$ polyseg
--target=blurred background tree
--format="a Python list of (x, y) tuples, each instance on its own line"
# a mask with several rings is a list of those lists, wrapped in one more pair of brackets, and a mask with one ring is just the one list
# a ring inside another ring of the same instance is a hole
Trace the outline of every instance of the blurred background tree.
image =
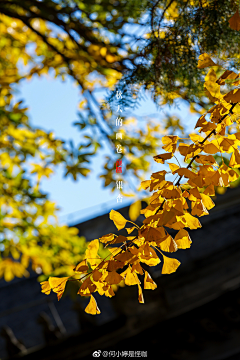
[[(150, 159), (157, 154), (163, 133), (185, 134), (184, 119), (168, 116), (160, 122), (149, 118), (144, 123), (128, 117), (124, 109), (136, 107), (148, 91), (159, 108), (167, 104), (173, 106), (182, 100), (188, 104), (192, 112), (196, 114), (205, 112), (211, 105), (203, 89), (203, 80), (207, 69), (197, 69), (197, 60), (200, 54), (208, 53), (218, 65), (222, 64), (231, 71), (239, 68), (239, 31), (230, 29), (228, 21), (238, 8), (238, 0), (171, 0), (167, 1), (109, 0), (60, 1), (2, 0), (0, 4), (0, 93), (0, 161), (1, 171), (0, 178), (1, 206), (0, 211), (1, 249), (0, 275), (9, 281), (16, 276), (27, 276), (30, 262), (34, 271), (48, 275), (68, 275), (81, 259), (86, 248), (85, 239), (77, 237), (77, 229), (60, 226), (57, 221), (57, 208), (40, 189), (41, 177), (50, 177), (59, 163), (65, 165), (65, 176), (70, 175), (76, 180), (82, 176), (89, 176), (91, 160), (106, 143), (109, 147), (109, 156), (105, 159), (104, 170), (100, 177), (113, 192), (116, 187), (115, 161), (119, 156), (116, 152), (116, 122), (117, 104), (123, 109), (121, 116), (124, 126), (121, 144), (124, 151), (122, 155), (124, 182), (130, 186), (127, 195), (138, 194), (138, 184), (145, 179), (144, 175), (150, 168)], [(26, 109), (22, 103), (14, 103), (14, 95), (20, 82), (35, 75), (42, 76), (52, 70), (55, 77), (72, 77), (81, 90), (79, 120), (74, 124), (82, 133), (77, 147), (54, 137), (53, 133), (35, 128), (29, 122)], [(139, 202), (131, 212), (132, 219), (139, 210)], [(101, 98), (95, 94), (102, 89), (107, 95)], [(116, 91), (122, 92), (122, 98), (116, 102)], [(226, 82), (226, 92), (230, 85)]]

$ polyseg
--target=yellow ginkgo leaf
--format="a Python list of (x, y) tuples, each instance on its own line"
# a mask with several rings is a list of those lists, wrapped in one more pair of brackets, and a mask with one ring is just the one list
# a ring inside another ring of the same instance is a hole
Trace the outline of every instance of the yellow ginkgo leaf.
[(115, 271), (111, 271), (107, 276), (104, 281), (105, 281), (109, 284), (111, 285), (115, 284), (119, 284), (123, 279), (124, 278)]
[(229, 182), (232, 182), (238, 179), (238, 175), (239, 177), (238, 173), (237, 173), (233, 170), (229, 170), (228, 175), (229, 173)]
[(64, 292), (66, 284), (69, 278), (70, 277), (64, 277), (60, 278), (56, 277), (49, 277), (49, 284), (53, 292), (57, 293), (58, 301), (61, 298)]
[(112, 233), (105, 235), (99, 238), (99, 240), (103, 243), (107, 243), (113, 240), (114, 240), (114, 234)]
[(230, 103), (235, 103), (240, 102), (240, 89), (235, 89), (231, 91), (225, 95), (224, 96), (224, 100)]
[(176, 170), (175, 169), (175, 173), (174, 171), (173, 174), (177, 173), (179, 176), (183, 176), (187, 178), (192, 179), (196, 178), (196, 174), (192, 171), (186, 168), (180, 168)]
[(205, 81), (204, 86), (209, 92), (212, 97), (213, 98), (210, 98), (211, 101), (215, 101), (222, 98), (222, 94), (220, 92), (220, 85), (216, 83), (217, 79), (217, 77), (215, 71), (212, 69), (211, 68), (205, 78)]
[(128, 233), (128, 234), (132, 233), (133, 230), (136, 229), (136, 226), (133, 226), (129, 228), (126, 228), (126, 230)]
[(124, 264), (125, 263), (117, 260), (111, 260), (108, 262), (107, 271), (111, 272), (120, 269), (118, 268), (123, 268)]
[(188, 233), (185, 229), (181, 229), (176, 235), (174, 239), (179, 249), (185, 249), (190, 248), (192, 242), (190, 237)]
[(174, 156), (173, 155), (172, 153), (162, 153), (164, 154), (160, 154), (153, 157), (154, 160), (158, 163), (164, 164), (165, 161), (170, 159)]
[(84, 280), (77, 294), (81, 295), (82, 296), (89, 296), (96, 290), (96, 286), (92, 281), (90, 277), (88, 277), (88, 278)]
[(96, 269), (95, 269), (92, 274), (92, 278), (94, 282), (97, 282), (102, 278), (103, 274), (103, 273)]
[(49, 295), (51, 291), (51, 287), (50, 286), (49, 281), (44, 281), (40, 283), (41, 287), (41, 292), (45, 293), (45, 294)]
[(146, 181), (142, 181), (140, 186), (139, 190), (142, 189), (146, 190), (149, 186), (150, 186), (151, 182), (150, 180), (144, 180)]
[(240, 155), (238, 150), (236, 149), (234, 149), (234, 152), (232, 154), (231, 159), (230, 157), (229, 167), (238, 168), (240, 167)]
[(215, 153), (219, 152), (219, 148), (212, 143), (204, 145), (204, 152), (205, 152), (209, 154), (217, 154)]
[(100, 259), (97, 253), (98, 253), (99, 245), (99, 241), (100, 240), (96, 239), (90, 242), (89, 242), (86, 250), (85, 257), (92, 267), (98, 264)]
[[(238, 74), (234, 72), (229, 70), (225, 70), (225, 72), (218, 78), (217, 83), (220, 85), (225, 85), (225, 80), (232, 80), (236, 79), (239, 75)], [(237, 86), (234, 84), (237, 82), (233, 83), (233, 85)]]
[(215, 205), (211, 198), (207, 195), (202, 193), (203, 194), (200, 194), (202, 198), (202, 201), (204, 205), (208, 210), (212, 209)]
[(211, 196), (215, 196), (215, 189), (213, 184), (211, 184), (204, 190), (204, 194)]
[(141, 208), (141, 200), (137, 200), (137, 201), (131, 204), (129, 210), (129, 216), (132, 221), (137, 221), (135, 220), (139, 217), (142, 206)]
[(140, 261), (148, 265), (149, 266), (155, 266), (160, 263), (160, 261), (159, 257), (152, 257), (151, 259), (151, 257), (147, 259), (142, 257), (141, 258), (141, 254), (139, 257)]
[(144, 282), (144, 289), (148, 289), (155, 290), (153, 289), (157, 288), (157, 284), (153, 281), (150, 275), (147, 271), (145, 271)]
[(206, 164), (217, 165), (215, 158), (211, 155), (198, 155), (196, 159), (195, 160), (196, 162), (204, 165)]
[(204, 138), (198, 134), (192, 133), (190, 134), (189, 135), (190, 139), (194, 142), (196, 142), (194, 143), (200, 142), (204, 140)]
[(196, 229), (202, 227), (201, 224), (198, 219), (191, 215), (190, 213), (186, 212), (186, 214), (184, 216), (185, 219), (187, 224), (186, 226), (193, 230), (194, 229)]
[(180, 264), (181, 264), (178, 260), (173, 258), (169, 258), (163, 255), (163, 261), (164, 261), (162, 269), (162, 274), (170, 274), (176, 271)]
[(114, 223), (118, 230), (120, 230), (124, 228), (126, 224), (127, 220), (118, 212), (114, 210), (111, 210), (110, 214), (109, 215), (110, 219), (113, 220)]
[(208, 54), (204, 53), (203, 55), (202, 53), (199, 57), (197, 68), (201, 69), (207, 67), (211, 66), (215, 66), (216, 65), (212, 60)]
[(165, 151), (169, 152), (174, 153), (176, 149), (176, 145), (179, 138), (177, 137), (179, 136), (175, 136), (171, 135), (172, 136), (164, 136), (162, 139), (162, 143), (165, 145), (162, 147)]
[(177, 171), (175, 170), (179, 169), (179, 165), (177, 165), (173, 163), (168, 163), (169, 167), (172, 172)]
[(135, 263), (134, 263), (132, 267), (132, 272), (135, 272), (140, 274), (143, 275), (143, 270), (139, 262)]
[(87, 262), (86, 259), (82, 261), (73, 269), (73, 271), (78, 272), (87, 272), (88, 268)]
[(96, 314), (100, 314), (101, 312), (97, 305), (97, 303), (94, 297), (91, 294), (90, 299), (90, 301), (86, 308), (85, 307), (85, 312), (89, 314), (96, 315)]
[(175, 241), (176, 240), (172, 240), (174, 239), (169, 235), (170, 236), (167, 236), (165, 240), (161, 242), (160, 241), (159, 248), (163, 251), (169, 252), (173, 252), (177, 251), (178, 247)]
[(129, 286), (131, 285), (135, 285), (140, 284), (140, 282), (136, 273), (132, 273), (130, 267), (128, 267), (128, 269), (123, 273), (121, 275), (123, 276), (124, 273), (125, 278), (125, 284)]

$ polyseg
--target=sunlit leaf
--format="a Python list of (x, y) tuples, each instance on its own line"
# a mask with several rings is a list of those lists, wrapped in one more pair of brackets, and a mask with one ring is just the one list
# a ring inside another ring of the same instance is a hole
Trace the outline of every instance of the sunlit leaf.
[(60, 278), (54, 277), (49, 277), (49, 285), (53, 292), (57, 293), (58, 301), (61, 298), (64, 292), (66, 284), (69, 278), (70, 277), (64, 277)]
[(145, 271), (144, 282), (144, 289), (148, 289), (155, 290), (153, 289), (157, 288), (157, 284), (153, 281), (150, 275), (147, 271)]
[(205, 53), (201, 55), (200, 54), (197, 67), (200, 69), (211, 66), (215, 66), (216, 65), (212, 60), (208, 54)]
[(51, 287), (49, 283), (49, 281), (43, 281), (45, 282), (41, 282), (40, 284), (42, 288), (42, 289), (41, 291), (46, 294), (49, 295), (51, 291)]
[(95, 299), (91, 294), (89, 303), (85, 309), (85, 312), (92, 315), (100, 314), (101, 312), (98, 307)]
[(90, 264), (92, 266), (96, 266), (96, 265), (99, 261), (98, 251), (99, 247), (99, 240), (97, 239), (94, 240), (88, 243), (86, 251), (86, 256), (85, 254), (86, 259)]
[(181, 249), (185, 249), (190, 248), (192, 242), (189, 235), (187, 231), (183, 229), (181, 229), (176, 235), (174, 239), (176, 243), (178, 248)]
[(141, 208), (141, 200), (139, 200), (130, 205), (129, 212), (129, 216), (132, 221), (138, 220), (136, 219), (139, 217)]
[(176, 271), (178, 267), (179, 267), (181, 263), (176, 259), (172, 258), (169, 258), (163, 255), (163, 261), (162, 274), (170, 274)]
[(109, 215), (110, 219), (113, 220), (114, 223), (118, 230), (120, 230), (124, 228), (126, 224), (127, 221), (121, 214), (114, 210), (111, 210), (111, 211)]

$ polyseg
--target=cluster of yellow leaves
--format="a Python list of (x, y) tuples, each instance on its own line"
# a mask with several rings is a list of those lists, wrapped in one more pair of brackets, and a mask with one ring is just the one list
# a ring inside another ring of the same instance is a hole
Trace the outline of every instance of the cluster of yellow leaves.
[[(124, 281), (125, 285), (138, 285), (138, 299), (140, 303), (144, 302), (141, 282), (139, 276), (144, 275), (143, 284), (144, 289), (155, 289), (157, 286), (144, 266), (155, 266), (162, 261), (162, 274), (170, 274), (176, 271), (180, 264), (178, 260), (163, 253), (175, 252), (179, 249), (189, 249), (192, 243), (189, 233), (186, 228), (192, 230), (202, 227), (198, 218), (208, 214), (214, 206), (211, 196), (215, 196), (215, 187), (222, 186), (227, 187), (239, 177), (238, 173), (233, 169), (240, 167), (240, 154), (238, 148), (240, 144), (240, 131), (226, 136), (226, 128), (233, 124), (234, 118), (237, 122), (238, 104), (240, 100), (240, 89), (233, 90), (226, 94), (221, 93), (220, 86), (225, 84), (225, 80), (235, 81), (240, 76), (232, 71), (225, 71), (218, 79), (214, 70), (210, 69), (206, 76), (204, 85), (207, 96), (216, 103), (207, 113), (199, 118), (196, 125), (200, 134), (195, 133), (190, 135), (189, 143), (182, 140), (177, 136), (164, 136), (162, 140), (165, 153), (154, 156), (156, 162), (163, 164), (174, 157), (177, 150), (183, 157), (188, 167), (181, 167), (180, 163), (168, 162), (170, 172), (163, 170), (153, 173), (150, 180), (142, 181), (141, 186), (144, 190), (149, 189), (152, 194), (147, 207), (139, 212), (146, 217), (141, 227), (124, 218), (118, 211), (111, 210), (110, 216), (118, 230), (124, 229), (128, 221), (134, 225), (126, 229), (129, 236), (118, 235), (111, 233), (90, 242), (85, 253), (85, 258), (74, 268), (75, 276), (63, 278), (51, 278), (47, 281), (42, 283), (42, 292), (49, 294), (52, 289), (57, 295), (59, 300), (62, 295), (67, 281), (71, 278), (81, 283), (77, 294), (84, 296), (90, 296), (90, 301), (85, 311), (90, 314), (99, 314), (100, 311), (92, 294), (97, 292), (110, 298), (115, 295), (112, 286)], [(219, 166), (212, 155), (226, 153), (231, 155), (228, 167), (224, 162)], [(199, 68), (216, 65), (206, 53), (199, 57)], [(98, 254), (99, 242), (103, 243), (110, 253), (102, 260)], [(165, 178), (169, 175), (177, 175), (176, 180), (170, 181)], [(175, 237), (171, 236), (168, 229), (175, 229)], [(140, 210), (133, 209), (132, 216)], [(130, 235), (133, 231), (138, 233), (134, 236)], [(183, 176), (187, 181), (182, 183)]]
[(26, 269), (22, 263), (17, 262), (10, 259), (4, 259), (4, 260), (0, 262), (0, 276), (3, 277), (4, 277), (5, 281), (11, 281), (16, 275), (16, 277), (20, 277), (25, 276), (25, 277), (29, 276), (29, 272)]
[[(50, 5), (41, 13), (42, 5), (30, 8), (30, 13), (24, 6), (10, 2), (1, 6), (0, 23), (1, 38), (0, 43), (0, 107), (0, 216), (1, 247), (0, 256), (0, 274), (8, 282), (15, 276), (27, 276), (27, 268), (31, 265), (39, 274), (43, 271), (42, 280), (47, 276), (63, 276), (70, 275), (75, 264), (81, 260), (86, 248), (85, 239), (77, 237), (76, 230), (61, 226), (56, 222), (51, 226), (54, 217), (57, 221), (57, 206), (47, 199), (40, 186), (42, 178), (52, 176), (55, 166), (61, 163), (66, 164), (66, 170), (76, 179), (77, 173), (85, 176), (91, 170), (81, 166), (86, 160), (85, 153), (78, 156), (77, 164), (61, 140), (55, 138), (53, 133), (34, 128), (28, 123), (27, 110), (20, 102), (16, 104), (13, 97), (15, 85), (24, 79), (30, 80), (34, 75), (40, 76), (49, 74), (49, 69), (54, 70), (55, 77), (70, 75), (81, 86), (83, 101), (78, 105), (82, 110), (87, 109), (90, 92), (100, 85), (112, 89), (122, 76), (122, 68), (121, 61), (128, 55), (120, 47), (109, 42), (109, 38), (101, 32), (101, 28), (108, 14), (104, 9), (105, 5), (83, 3), (79, 4), (86, 11), (81, 14), (81, 24), (70, 16), (65, 25), (72, 32), (79, 31), (80, 42), (77, 37), (56, 28), (54, 34), (48, 20), (49, 10), (58, 15)], [(136, 147), (146, 153), (140, 156), (134, 155), (127, 166), (138, 176), (138, 172), (147, 169), (149, 164), (144, 157), (150, 154), (156, 154), (157, 136), (160, 132), (159, 125), (148, 123), (146, 131), (136, 130), (136, 138), (123, 133), (124, 146), (133, 154), (132, 148)], [(109, 183), (116, 184), (112, 169), (106, 165), (104, 177), (106, 187)], [(98, 22), (91, 27), (87, 15), (91, 8), (98, 13)], [(91, 145), (95, 147), (92, 153), (87, 150), (87, 155), (96, 153), (99, 143), (89, 137)], [(105, 111), (105, 120), (112, 115), (110, 111)], [(116, 143), (115, 134), (112, 134), (112, 144)], [(57, 4), (58, 11), (64, 8)], [(10, 255), (14, 260), (8, 261)], [(140, 211), (139, 207), (133, 213)]]
[[(37, 9), (32, 9), (36, 14), (36, 19), (31, 21), (31, 27), (25, 26), (21, 20), (0, 13), (0, 27), (2, 38), (0, 42), (0, 54), (2, 59), (8, 59), (7, 64), (1, 61), (0, 68), (1, 75), (0, 84), (4, 86), (11, 84), (25, 77), (30, 79), (33, 74), (46, 75), (51, 67), (53, 68), (56, 76), (64, 76), (68, 71), (65, 64), (69, 61), (71, 64), (71, 73), (73, 77), (87, 88), (93, 90), (96, 84), (100, 84), (111, 87), (121, 78), (121, 74), (116, 63), (122, 57), (117, 54), (117, 49), (111, 45), (104, 44), (100, 35), (95, 33), (95, 41), (99, 43), (91, 44), (84, 50), (79, 51), (79, 46), (70, 36), (59, 32), (57, 37), (53, 35), (47, 21), (37, 16)], [(31, 64), (31, 70), (24, 74), (19, 74), (17, 63), (19, 60), (25, 65)], [(91, 72), (97, 70), (99, 74), (106, 75), (104, 81), (100, 75), (96, 81), (89, 76)], [(30, 54), (25, 49), (26, 46), (32, 43), (36, 45), (35, 52)], [(35, 56), (42, 56), (41, 67), (37, 62)], [(23, 19), (27, 12), (23, 7), (21, 10)], [(114, 69), (113, 62), (115, 65), (116, 70)], [(43, 39), (47, 39), (47, 43)]]

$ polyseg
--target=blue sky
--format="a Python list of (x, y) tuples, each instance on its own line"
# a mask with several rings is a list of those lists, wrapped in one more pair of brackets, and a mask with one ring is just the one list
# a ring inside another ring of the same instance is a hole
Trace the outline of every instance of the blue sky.
[[(28, 113), (30, 121), (33, 125), (55, 133), (56, 137), (66, 140), (73, 140), (75, 144), (78, 144), (80, 137), (80, 132), (72, 125), (75, 121), (79, 120), (77, 115), (80, 96), (80, 89), (74, 83), (72, 79), (68, 78), (64, 82), (60, 79), (55, 79), (49, 75), (40, 78), (36, 75), (30, 80), (23, 80), (18, 87), (19, 93), (16, 98), (16, 100), (24, 99), (24, 103), (29, 109)], [(76, 182), (70, 177), (63, 177), (63, 170), (60, 166), (50, 179), (42, 180), (42, 190), (48, 193), (50, 200), (55, 201), (60, 208), (59, 215), (61, 223), (75, 224), (100, 214), (108, 212), (112, 209), (117, 209), (132, 202), (133, 198), (124, 198), (122, 203), (117, 203), (116, 198), (118, 194), (103, 186), (103, 179), (99, 179), (99, 174), (103, 172), (101, 165), (103, 160), (101, 156), (107, 152), (107, 146), (99, 155), (92, 159), (91, 168), (94, 169), (87, 178), (81, 177)], [(149, 96), (147, 100), (141, 102), (141, 106), (136, 110), (132, 111), (129, 115), (133, 114), (137, 116), (152, 115), (160, 119), (165, 115), (157, 109)], [(164, 110), (170, 114), (175, 114), (182, 118), (187, 128), (192, 130), (196, 121), (196, 117), (189, 113), (187, 106), (182, 104), (179, 110), (171, 108), (171, 111), (167, 105)], [(125, 25), (124, 30), (126, 34), (136, 34), (141, 35), (149, 29), (146, 27), (139, 27), (136, 25)], [(159, 165), (152, 160), (152, 166), (148, 175), (146, 173), (146, 179), (150, 178), (151, 173), (159, 170)], [(51, 25), (53, 32), (59, 32), (59, 28), (52, 24)], [(35, 46), (30, 44), (28, 51), (34, 51)], [(129, 38), (127, 35), (125, 41), (129, 43)], [(19, 65), (24, 69), (23, 65)]]
[[(31, 122), (34, 126), (53, 131), (56, 136), (64, 140), (73, 140), (76, 145), (80, 138), (80, 132), (72, 125), (77, 119), (78, 104), (80, 97), (80, 90), (74, 84), (72, 80), (68, 79), (64, 82), (59, 79), (54, 79), (49, 76), (40, 78), (36, 76), (31, 80), (21, 82), (19, 88), (19, 93), (16, 99), (24, 99), (24, 103), (29, 109), (28, 114)], [(42, 185), (42, 189), (49, 194), (49, 198), (57, 203), (61, 209), (59, 212), (60, 221), (70, 224), (74, 224), (81, 221), (123, 206), (132, 202), (134, 198), (124, 198), (122, 203), (117, 203), (117, 192), (112, 193), (109, 189), (103, 187), (103, 180), (98, 178), (101, 171), (101, 154), (91, 162), (91, 168), (94, 169), (87, 178), (80, 177), (77, 182), (73, 181), (70, 177), (64, 178), (62, 169), (58, 168), (57, 172), (49, 179), (43, 180)], [(188, 112), (188, 108), (182, 104), (180, 110), (166, 108), (166, 112), (178, 114), (187, 123), (189, 128), (192, 128), (191, 123), (194, 124), (196, 118)], [(156, 114), (157, 110), (155, 105), (149, 97), (147, 101), (142, 101), (141, 106), (133, 112), (137, 115), (142, 115)], [(152, 164), (151, 172), (157, 171), (160, 166), (153, 161)], [(164, 115), (159, 110), (159, 119)]]
[[(30, 80), (21, 81), (18, 87), (19, 93), (16, 98), (16, 100), (24, 99), (24, 103), (29, 109), (28, 113), (30, 121), (33, 125), (55, 133), (56, 137), (66, 140), (72, 140), (77, 145), (80, 139), (80, 133), (72, 124), (79, 119), (77, 115), (80, 96), (80, 90), (69, 77), (64, 83), (61, 79), (55, 79), (49, 75), (40, 78), (36, 75)], [(100, 214), (108, 212), (112, 209), (117, 209), (132, 202), (133, 198), (124, 198), (122, 203), (117, 203), (116, 198), (118, 194), (103, 186), (103, 179), (99, 179), (99, 175), (102, 171), (101, 165), (103, 160), (102, 153), (106, 154), (107, 147), (92, 160), (91, 167), (93, 170), (87, 178), (81, 177), (76, 182), (70, 177), (63, 177), (63, 170), (60, 166), (50, 179), (42, 180), (42, 190), (48, 193), (50, 200), (55, 201), (60, 208), (59, 215), (61, 223), (75, 224)], [(141, 106), (137, 109), (128, 114), (127, 109), (125, 115), (153, 115), (161, 120), (164, 114), (158, 110), (149, 95), (147, 100), (141, 102)], [(180, 115), (188, 129), (192, 129), (197, 117), (189, 114), (187, 105), (181, 105), (180, 110), (165, 107), (166, 113)], [(125, 25), (124, 29), (127, 34), (133, 33), (140, 35), (147, 31), (147, 27), (143, 27), (139, 28), (135, 25)], [(146, 175), (146, 179), (150, 178), (151, 173), (159, 170), (159, 164), (153, 161), (149, 174)], [(60, 30), (51, 24), (53, 33)], [(29, 45), (29, 52), (34, 51), (34, 46)], [(127, 35), (125, 41), (130, 41)], [(105, 94), (102, 91), (101, 98)]]

